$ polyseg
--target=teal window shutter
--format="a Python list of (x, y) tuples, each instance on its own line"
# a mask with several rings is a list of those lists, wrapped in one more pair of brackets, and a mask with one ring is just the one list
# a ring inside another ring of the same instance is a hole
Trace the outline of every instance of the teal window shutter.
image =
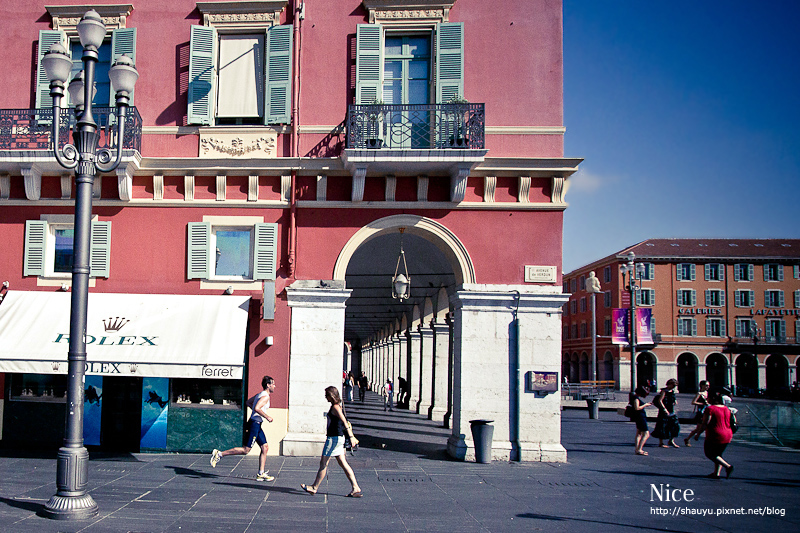
[(691, 321), (691, 328), (692, 326), (691, 336), (697, 336), (697, 320), (696, 318), (692, 318)]
[(742, 266), (741, 264), (735, 264), (734, 267), (734, 281), (740, 281), (740, 273)]
[(464, 96), (464, 28), (463, 23), (439, 23), (437, 27), (436, 50), (436, 103), (446, 103), (455, 98)]
[(207, 279), (211, 277), (210, 262), (210, 247), (211, 227), (210, 223), (188, 223), (187, 269), (187, 275), (188, 279)]
[(362, 24), (357, 26), (356, 49), (356, 104), (368, 105), (381, 99), (381, 80), (382, 58), (382, 29), (380, 25), (372, 24)]
[(696, 306), (696, 291), (695, 289), (691, 289), (691, 306)]
[(91, 223), (90, 240), (90, 276), (108, 278), (110, 273), (110, 253), (111, 221), (95, 221)]
[(709, 290), (705, 290), (705, 303), (706, 307), (710, 307), (712, 302), (711, 295), (711, 291)]
[(782, 290), (778, 290), (779, 307), (783, 308), (785, 305), (784, 291)]
[(752, 264), (748, 264), (747, 267), (747, 281), (753, 281), (754, 279), (754, 265)]
[(720, 336), (727, 336), (726, 327), (727, 325), (725, 320), (720, 320)]
[(721, 281), (725, 281), (725, 265), (723, 264), (719, 264), (718, 266), (719, 278), (717, 278)]
[(735, 336), (737, 337), (741, 337), (743, 336), (742, 329), (742, 322), (740, 319), (736, 319), (735, 322)]
[(292, 53), (293, 29), (292, 25), (279, 25), (267, 29), (266, 72), (266, 99), (267, 111), (265, 115), (265, 124), (286, 124), (291, 122), (292, 74)]
[(725, 291), (720, 290), (718, 291), (719, 297), (719, 301), (718, 305), (721, 306), (725, 306), (725, 299), (726, 295)]
[(45, 249), (48, 230), (46, 221), (26, 220), (24, 262), (23, 276), (43, 276), (45, 269)]
[(783, 280), (784, 282), (784, 265), (780, 264), (777, 265), (778, 277), (778, 281), (782, 282)]
[(748, 291), (749, 295), (749, 303), (748, 307), (753, 307), (754, 305), (754, 290), (750, 290)]
[(684, 334), (684, 319), (680, 318), (679, 318), (677, 322), (677, 335), (679, 336), (683, 336)]
[[(37, 69), (36, 85), (35, 106), (39, 109), (52, 107), (52, 99), (50, 95), (49, 80), (44, 70), (42, 63), (42, 59), (44, 55), (54, 43), (59, 43), (69, 49), (65, 32), (54, 30), (39, 30), (39, 39)], [(62, 101), (62, 107), (67, 102)]]
[(741, 302), (741, 297), (742, 295), (740, 290), (736, 290), (734, 293), (735, 297), (735, 307), (742, 307)]
[(696, 266), (695, 264), (691, 264), (690, 267), (690, 273), (691, 271), (690, 277), (691, 281), (695, 281), (696, 277)]
[(786, 322), (783, 318), (779, 321), (780, 327), (780, 342), (784, 341), (786, 337)]
[(259, 280), (275, 280), (276, 276), (277, 262), (277, 251), (278, 225), (275, 223), (260, 223), (255, 225), (254, 269), (253, 267), (254, 279)]
[(214, 87), (216, 60), (216, 31), (213, 27), (199, 26), (192, 25), (190, 36), (189, 80), (187, 98), (188, 102), (187, 119), (188, 124), (212, 124), (214, 104)]
[(794, 290), (794, 307), (796, 308), (800, 308), (800, 290), (796, 290), (795, 292)]
[(704, 264), (704, 271), (705, 281), (709, 281), (710, 277), (711, 269), (711, 265), (709, 264)]
[(769, 281), (769, 264), (764, 264), (763, 267), (764, 281)]
[[(136, 28), (124, 28), (112, 31), (112, 56), (111, 60), (112, 66), (117, 59), (124, 54), (131, 58), (134, 63), (136, 62)], [(111, 83), (109, 102), (112, 107), (115, 103), (116, 91)], [(134, 106), (134, 97), (132, 92), (130, 95), (130, 105)]]

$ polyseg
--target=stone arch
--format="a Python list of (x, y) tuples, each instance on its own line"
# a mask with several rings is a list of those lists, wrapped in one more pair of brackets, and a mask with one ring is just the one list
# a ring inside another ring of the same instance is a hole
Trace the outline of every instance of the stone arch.
[(758, 370), (758, 361), (755, 355), (748, 353), (742, 353), (737, 356), (735, 360), (736, 374), (736, 381), (737, 395), (741, 394), (747, 396), (756, 395), (759, 387)]
[(772, 397), (777, 397), (788, 396), (789, 390), (789, 363), (786, 357), (781, 354), (772, 354), (767, 357), (765, 362), (766, 380), (766, 385), (767, 393)]
[(433, 220), (415, 215), (404, 214), (385, 217), (370, 223), (359, 229), (344, 246), (335, 264), (333, 275), (333, 280), (344, 280), (349, 262), (356, 250), (363, 244), (377, 237), (395, 232), (402, 227), (410, 234), (418, 236), (430, 242), (442, 252), (450, 263), (456, 279), (456, 284), (476, 283), (474, 265), (466, 248), (456, 236), (445, 226)]
[(589, 359), (588, 353), (584, 351), (581, 353), (579, 361), (579, 373), (580, 381), (585, 381), (590, 379)]
[(651, 352), (646, 351), (638, 354), (636, 360), (636, 376), (637, 386), (646, 385), (650, 381), (657, 381), (657, 357)]
[(603, 357), (602, 363), (600, 368), (601, 374), (600, 380), (610, 381), (614, 381), (613, 360), (613, 355), (611, 351), (606, 351)]
[(715, 388), (724, 387), (729, 385), (729, 363), (727, 357), (720, 353), (716, 352), (708, 355), (705, 360), (706, 370), (706, 380), (709, 382), (710, 386)]

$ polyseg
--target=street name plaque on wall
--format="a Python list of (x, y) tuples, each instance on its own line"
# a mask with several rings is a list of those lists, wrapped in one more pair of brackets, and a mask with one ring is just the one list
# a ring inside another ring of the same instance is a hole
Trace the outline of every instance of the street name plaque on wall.
[(557, 271), (555, 266), (547, 266), (525, 265), (524, 276), (525, 283), (555, 283), (557, 280)]

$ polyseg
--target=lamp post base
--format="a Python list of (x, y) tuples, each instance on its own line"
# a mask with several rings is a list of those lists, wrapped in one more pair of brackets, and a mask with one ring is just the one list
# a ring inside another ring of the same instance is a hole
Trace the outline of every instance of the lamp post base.
[(85, 491), (88, 475), (88, 452), (85, 447), (63, 447), (58, 450), (57, 465), (57, 493), (51, 497), (40, 514), (47, 518), (58, 520), (82, 520), (91, 518), (98, 515), (99, 509), (92, 497)]

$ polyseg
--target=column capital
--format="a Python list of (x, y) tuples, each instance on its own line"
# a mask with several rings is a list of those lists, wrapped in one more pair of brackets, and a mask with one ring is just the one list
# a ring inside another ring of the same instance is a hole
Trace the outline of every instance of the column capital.
[(288, 305), (291, 307), (303, 307), (336, 308), (345, 306), (345, 302), (349, 297), (352, 290), (346, 289), (343, 281), (324, 280), (297, 280), (293, 284), (286, 288)]

